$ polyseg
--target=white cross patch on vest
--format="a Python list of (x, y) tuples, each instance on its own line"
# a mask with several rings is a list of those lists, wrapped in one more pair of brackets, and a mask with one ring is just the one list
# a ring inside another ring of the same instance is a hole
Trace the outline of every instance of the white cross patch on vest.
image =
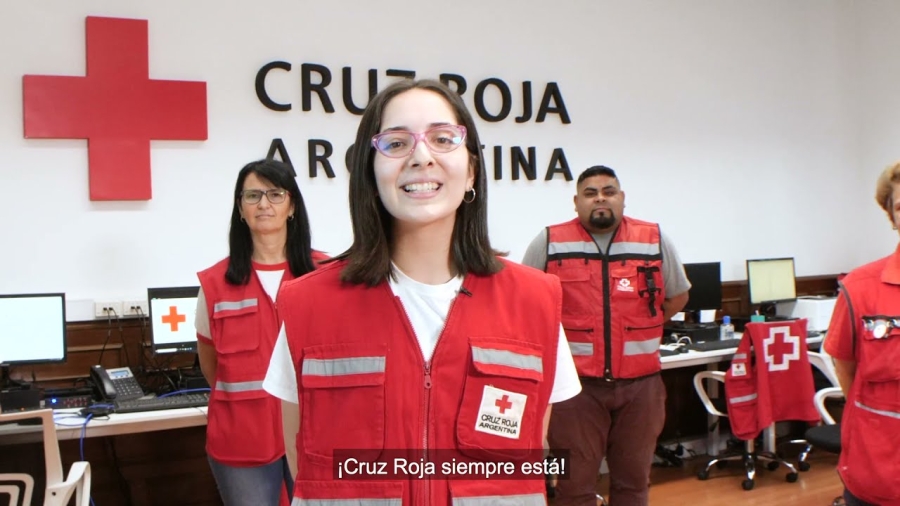
[(617, 290), (621, 291), (630, 292), (634, 292), (634, 287), (630, 285), (630, 280), (626, 278), (621, 278), (617, 284)]
[(765, 360), (768, 363), (770, 371), (784, 371), (789, 370), (791, 361), (800, 359), (800, 337), (791, 335), (789, 326), (782, 326), (770, 328), (769, 337), (763, 340)]
[(519, 439), (521, 432), (521, 424), (527, 399), (526, 395), (499, 389), (486, 384), (484, 389), (480, 407), (475, 424), (475, 430), (486, 433), (512, 439)]

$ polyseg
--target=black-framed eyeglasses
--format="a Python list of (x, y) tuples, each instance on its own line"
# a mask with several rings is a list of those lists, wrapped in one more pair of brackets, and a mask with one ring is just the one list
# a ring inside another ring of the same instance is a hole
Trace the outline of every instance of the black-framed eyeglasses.
[(249, 190), (243, 190), (239, 195), (243, 202), (250, 204), (259, 204), (264, 194), (271, 204), (279, 204), (284, 202), (290, 193), (289, 191), (282, 189), (271, 189), (267, 190), (251, 189)]
[(411, 154), (415, 149), (420, 141), (424, 141), (431, 151), (437, 153), (447, 153), (456, 149), (465, 142), (467, 132), (466, 127), (461, 125), (437, 125), (421, 133), (417, 133), (401, 130), (390, 130), (373, 136), (372, 145), (383, 155), (392, 158), (402, 158)]

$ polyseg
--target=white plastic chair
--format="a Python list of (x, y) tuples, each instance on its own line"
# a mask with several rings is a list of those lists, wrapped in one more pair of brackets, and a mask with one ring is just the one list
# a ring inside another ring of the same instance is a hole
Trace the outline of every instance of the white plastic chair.
[[(74, 493), (76, 501), (76, 506), (88, 506), (90, 502), (91, 473), (89, 463), (81, 461), (73, 463), (65, 480), (63, 478), (63, 470), (52, 409), (0, 414), (0, 422), (10, 422), (29, 419), (40, 418), (42, 423), (44, 452), (46, 472), (46, 485), (43, 506), (66, 506)], [(29, 505), (33, 494), (34, 484), (33, 478), (26, 474), (0, 474), (0, 482), (8, 482), (15, 481), (23, 483), (23, 504)]]

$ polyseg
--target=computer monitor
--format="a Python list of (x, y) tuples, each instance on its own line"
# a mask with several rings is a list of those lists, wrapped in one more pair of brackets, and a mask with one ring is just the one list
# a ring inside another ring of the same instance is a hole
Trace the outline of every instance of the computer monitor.
[(691, 284), (688, 301), (683, 310), (686, 311), (717, 310), (721, 308), (722, 304), (721, 266), (719, 262), (708, 262), (706, 263), (688, 263), (683, 265), (687, 277)]
[(777, 258), (775, 259), (755, 259), (746, 261), (749, 292), (751, 304), (771, 304), (783, 301), (793, 300), (797, 299), (795, 277), (794, 258)]
[(0, 367), (3, 371), (0, 375), (0, 389), (9, 385), (8, 366), (13, 365), (61, 363), (66, 361), (67, 355), (66, 336), (65, 295), (61, 293), (44, 293), (36, 294), (0, 295)]
[(149, 316), (151, 324), (151, 336), (152, 348), (155, 353), (194, 352), (197, 348), (196, 330), (194, 324), (199, 286), (181, 287), (148, 288)]

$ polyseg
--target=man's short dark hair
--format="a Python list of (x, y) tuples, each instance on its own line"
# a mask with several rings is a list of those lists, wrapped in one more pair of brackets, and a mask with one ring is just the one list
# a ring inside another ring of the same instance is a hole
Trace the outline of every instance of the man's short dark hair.
[(607, 176), (618, 180), (617, 176), (614, 170), (606, 166), (601, 165), (597, 165), (588, 168), (580, 174), (577, 180), (577, 185), (581, 185), (581, 184), (585, 179), (596, 176)]

